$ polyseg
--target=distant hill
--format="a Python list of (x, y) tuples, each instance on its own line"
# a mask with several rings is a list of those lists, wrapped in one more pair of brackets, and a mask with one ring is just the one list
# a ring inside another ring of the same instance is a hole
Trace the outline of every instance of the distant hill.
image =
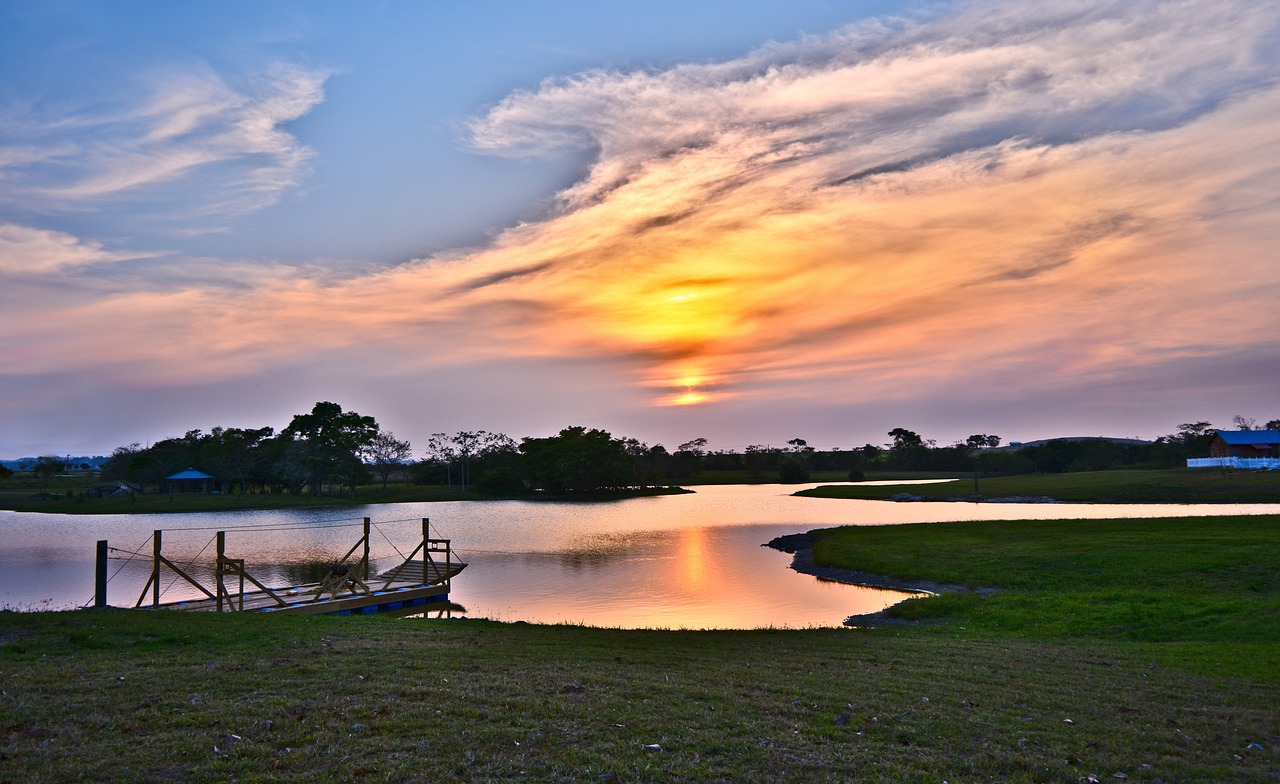
[[(97, 470), (108, 460), (109, 456), (66, 456), (58, 455), (57, 457), (65, 461), (73, 468), (77, 468), (82, 464), (90, 465), (90, 470)], [(33, 463), (39, 458), (33, 456), (9, 460), (0, 460), (0, 464), (9, 469), (15, 471), (21, 470), (22, 464), (29, 461)]]
[(1009, 443), (1003, 448), (1010, 449), (1029, 447), (1039, 447), (1054, 441), (1080, 442), (1087, 441), (1100, 441), (1123, 445), (1138, 446), (1150, 445), (1156, 442), (1138, 439), (1095, 436), (1084, 436), (1082, 437), (1064, 437), (1021, 442), (1014, 441)]

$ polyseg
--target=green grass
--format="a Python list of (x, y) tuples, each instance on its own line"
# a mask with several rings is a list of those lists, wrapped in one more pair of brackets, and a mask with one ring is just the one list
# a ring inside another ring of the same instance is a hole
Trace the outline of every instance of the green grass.
[[(1025, 638), (1179, 644), (1165, 649), (1164, 660), (1180, 656), (1182, 665), (1203, 672), (1227, 672), (1280, 683), (1280, 516), (1043, 521), (982, 521), (922, 525), (846, 527), (815, 532), (814, 553), (816, 562), (902, 579), (956, 585), (972, 590), (902, 603), (888, 611), (896, 618), (963, 625), (968, 630)], [(1229, 646), (1238, 653), (1225, 657), (1218, 645)], [(989, 596), (973, 589), (996, 589)]]
[[(1160, 503), (1280, 503), (1280, 471), (1230, 472), (1208, 469), (1170, 469), (1166, 470), (1123, 470), (1050, 474), (1035, 474), (979, 478), (979, 493), (982, 498), (1047, 496), (1065, 502)], [(953, 482), (925, 485), (893, 486), (840, 485), (820, 487), (798, 493), (803, 496), (883, 500), (904, 492), (930, 499), (969, 498), (973, 493), (973, 481), (970, 475)]]
[(520, 779), (542, 781), (1052, 781), (1111, 780), (1117, 772), (1139, 781), (1275, 781), (1280, 689), (1271, 684), (1202, 676), (1156, 665), (1130, 647), (971, 637), (967, 632), (899, 629), (720, 632), (627, 631), (462, 621), (87, 612), (0, 616), (3, 668), (0, 678), (0, 778), (13, 781), (444, 781)]

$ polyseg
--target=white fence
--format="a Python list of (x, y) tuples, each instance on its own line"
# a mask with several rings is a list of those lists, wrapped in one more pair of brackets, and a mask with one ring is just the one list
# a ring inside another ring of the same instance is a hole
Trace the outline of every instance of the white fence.
[(1212, 457), (1210, 458), (1197, 458), (1187, 459), (1187, 468), (1220, 468), (1280, 470), (1280, 458), (1251, 458), (1229, 457)]

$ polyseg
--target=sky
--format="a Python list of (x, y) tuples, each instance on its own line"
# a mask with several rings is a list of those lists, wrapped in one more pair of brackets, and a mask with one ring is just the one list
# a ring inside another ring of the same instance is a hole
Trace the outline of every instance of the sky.
[(978, 432), (1015, 440), (1088, 435), (1153, 438), (1200, 419), (1227, 428), (1236, 413), (1262, 422), (1280, 415), (1280, 6), (1246, 0), (975, 2), (218, 2), (0, 0), (0, 457), (97, 453), (213, 427), (281, 427), (323, 399), (368, 416), (421, 451), (431, 433), (481, 429), (522, 438), (580, 425), (671, 447), (700, 436), (715, 450), (804, 439), (822, 449), (888, 442), (887, 430), (904, 426), (944, 445)]

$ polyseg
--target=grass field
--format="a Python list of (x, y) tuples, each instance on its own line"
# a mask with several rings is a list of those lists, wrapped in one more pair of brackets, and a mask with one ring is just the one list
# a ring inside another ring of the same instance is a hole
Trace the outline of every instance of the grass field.
[(634, 632), (457, 621), (161, 616), (135, 612), (6, 617), (0, 776), (12, 781), (443, 781), (519, 779), (545, 781), (1063, 781), (1112, 780), (1117, 773), (1138, 781), (1275, 781), (1280, 688), (1243, 679), (1209, 678), (1158, 665), (1130, 646), (977, 638), (961, 630), (838, 630), (727, 632)]
[(924, 580), (967, 589), (898, 604), (887, 612), (894, 618), (963, 625), (970, 630), (1025, 638), (1165, 644), (1158, 655), (1160, 661), (1205, 673), (1241, 676), (1280, 684), (1280, 516), (1243, 516), (1202, 518), (1038, 521), (980, 521), (922, 525), (847, 527), (816, 532), (813, 547), (815, 562), (913, 581)]
[(1215, 519), (976, 523), (848, 528), (818, 535), (815, 552), (830, 565), (989, 590), (908, 602), (899, 615), (914, 625), (838, 630), (712, 632), (612, 630), (452, 620), (208, 615), (130, 611), (0, 615), (0, 781), (446, 781), (520, 779), (542, 781), (848, 781), (973, 782), (1190, 781), (1273, 782), (1280, 778), (1280, 694), (1277, 517)]
[[(1242, 471), (1226, 472), (1210, 469), (1168, 469), (1164, 470), (1122, 470), (1049, 474), (1034, 474), (979, 478), (978, 490), (980, 498), (1023, 497), (1050, 497), (1062, 502), (1133, 503), (1280, 503), (1280, 471)], [(904, 492), (934, 500), (971, 497), (974, 491), (972, 474), (952, 482), (932, 485), (894, 486), (875, 486), (852, 484), (827, 486), (801, 491), (799, 495), (830, 498), (887, 499)]]

